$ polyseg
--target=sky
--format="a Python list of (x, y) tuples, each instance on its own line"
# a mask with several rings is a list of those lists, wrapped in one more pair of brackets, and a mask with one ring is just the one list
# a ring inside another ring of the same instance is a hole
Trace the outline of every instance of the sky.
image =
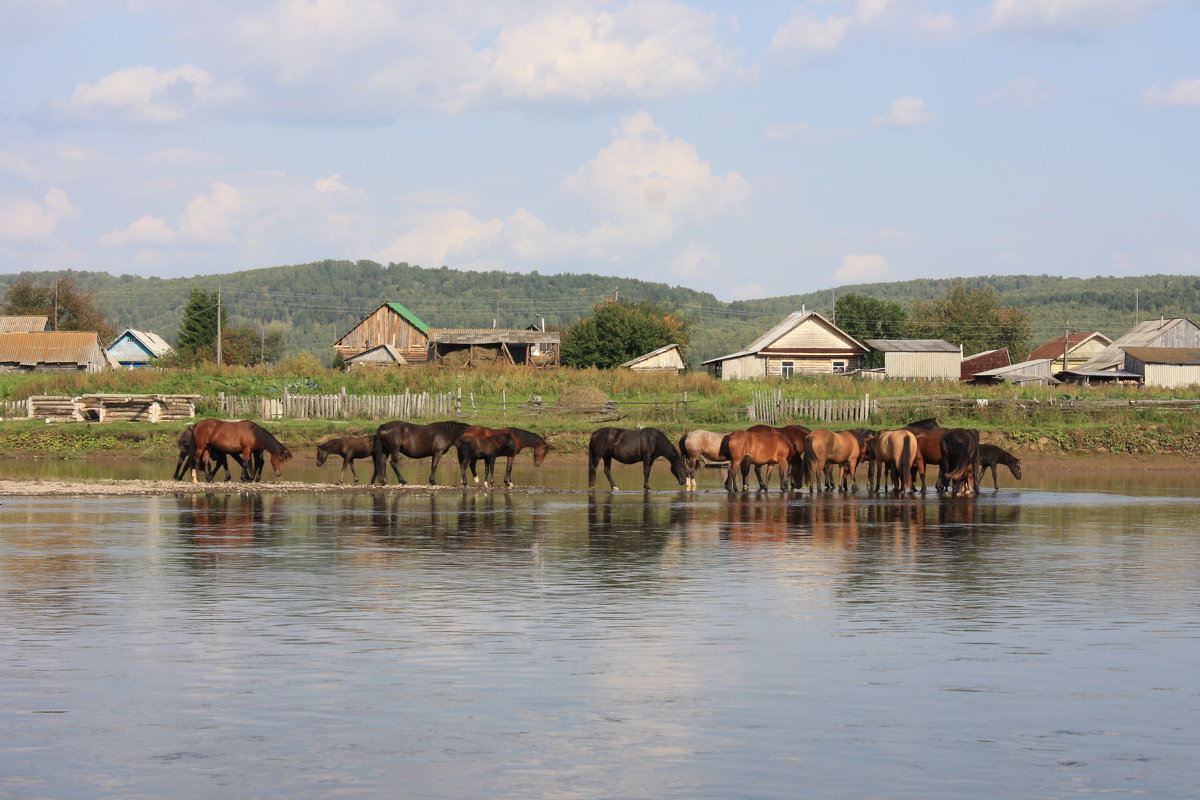
[(589, 273), (660, 281), (713, 293), (725, 301), (808, 292), (853, 283), (1003, 274), (1081, 275), (1200, 274), (1200, 1), (1190, 0), (807, 0), (796, 2), (355, 0), (0, 0), (0, 273), (60, 268), (179, 278), (334, 258), (462, 269)]

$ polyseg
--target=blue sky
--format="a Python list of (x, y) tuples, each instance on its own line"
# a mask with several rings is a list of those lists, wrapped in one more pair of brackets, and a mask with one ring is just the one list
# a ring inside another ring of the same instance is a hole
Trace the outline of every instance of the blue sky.
[(343, 257), (470, 269), (594, 273), (658, 280), (712, 292), (726, 300), (805, 292), (848, 283), (992, 274), (1126, 275), (1200, 272), (1200, 8), (1196, 0), (815, 0), (786, 3), (687, 2), (288, 0), (257, 2), (146, 0), (0, 0), (0, 272), (68, 268), (175, 278)]

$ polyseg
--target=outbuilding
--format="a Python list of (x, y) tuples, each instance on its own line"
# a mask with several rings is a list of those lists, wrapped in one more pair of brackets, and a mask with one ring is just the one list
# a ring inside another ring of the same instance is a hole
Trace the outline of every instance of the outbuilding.
[(1126, 358), (1124, 367), (1126, 371), (1140, 375), (1144, 386), (1168, 388), (1180, 388), (1200, 385), (1200, 348), (1140, 347), (1127, 347), (1125, 351)]
[(1046, 385), (1055, 385), (1059, 383), (1052, 375), (1052, 359), (1047, 358), (1027, 361), (998, 368), (975, 373), (974, 378), (976, 382), (985, 383), (1000, 383), (1004, 382), (1018, 384), (1034, 383)]
[(403, 357), (405, 363), (424, 363), (429, 359), (430, 343), (430, 329), (423, 321), (401, 304), (396, 302), (387, 302), (380, 306), (334, 343), (333, 347), (344, 361), (365, 351), (384, 345), (389, 345)]
[(99, 372), (114, 369), (117, 363), (110, 359), (95, 332), (42, 332), (0, 334), (0, 372), (57, 372), (62, 373), (85, 372)]
[(865, 339), (865, 345), (884, 353), (884, 372), (887, 378), (940, 380), (959, 380), (962, 357), (962, 348), (940, 339)]
[(676, 344), (670, 344), (623, 363), (619, 366), (637, 372), (665, 372), (678, 373), (686, 368), (680, 346)]

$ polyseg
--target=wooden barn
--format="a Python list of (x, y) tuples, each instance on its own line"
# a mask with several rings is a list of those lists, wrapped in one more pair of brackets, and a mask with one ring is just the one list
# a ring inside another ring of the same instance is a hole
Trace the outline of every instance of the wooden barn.
[(639, 372), (666, 372), (677, 373), (687, 368), (683, 358), (681, 349), (678, 344), (670, 344), (622, 363), (620, 367)]
[(1088, 333), (1080, 333), (1057, 337), (1043, 344), (1029, 354), (1029, 360), (1048, 358), (1053, 359), (1052, 370), (1056, 372), (1080, 367), (1107, 347), (1114, 343), (1112, 339), (1100, 332), (1096, 331)]
[(960, 367), (960, 380), (967, 382), (973, 381), (976, 374), (1011, 365), (1010, 353), (1006, 347), (982, 352), (963, 358)]
[(41, 332), (0, 334), (0, 372), (99, 372), (114, 369), (117, 365), (108, 356), (96, 332), (48, 332)]
[(869, 339), (864, 343), (874, 349), (884, 353), (884, 374), (889, 378), (939, 380), (959, 380), (962, 358), (961, 348), (940, 339)]
[(471, 367), (484, 364), (526, 365), (538, 367), (557, 367), (560, 363), (561, 335), (557, 332), (548, 332), (532, 327), (523, 330), (507, 329), (433, 329), (430, 335), (430, 348), (431, 360), (435, 363), (446, 363), (448, 359), (458, 366)]
[(1141, 376), (1143, 385), (1147, 386), (1167, 388), (1180, 388), (1200, 385), (1200, 348), (1148, 347), (1126, 347), (1125, 351), (1126, 359), (1124, 366), (1126, 372), (1134, 373)]
[(159, 336), (151, 332), (128, 328), (112, 342), (107, 349), (109, 356), (123, 367), (130, 368), (143, 367), (172, 351), (171, 346)]
[(804, 374), (843, 374), (861, 369), (864, 356), (869, 352), (866, 346), (843, 331), (817, 312), (801, 310), (792, 314), (765, 333), (743, 350), (703, 362), (710, 375), (726, 380), (745, 378), (751, 379), (769, 376), (789, 377)]
[(1169, 348), (1200, 348), (1200, 328), (1186, 318), (1161, 318), (1140, 323), (1082, 364), (1067, 371), (1081, 374), (1102, 371), (1125, 371), (1125, 350), (1132, 347)]
[(389, 345), (400, 354), (406, 363), (426, 363), (430, 356), (430, 330), (426, 324), (400, 303), (389, 302), (383, 304), (334, 343), (333, 347), (343, 361), (348, 361), (351, 357), (382, 345)]

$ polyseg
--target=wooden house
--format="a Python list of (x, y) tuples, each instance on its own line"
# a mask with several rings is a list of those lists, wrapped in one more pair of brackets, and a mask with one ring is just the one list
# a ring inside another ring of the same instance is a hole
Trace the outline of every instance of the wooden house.
[(870, 339), (865, 341), (865, 345), (884, 353), (884, 373), (887, 378), (941, 380), (959, 380), (962, 357), (962, 348), (940, 339)]
[(1200, 385), (1200, 349), (1192, 348), (1152, 347), (1126, 347), (1125, 352), (1126, 360), (1124, 366), (1126, 372), (1135, 373), (1141, 376), (1143, 385), (1148, 386), (1168, 388), (1179, 388)]
[(25, 333), (49, 331), (50, 325), (48, 316), (20, 315), (16, 316), (0, 316), (0, 333)]
[(1200, 348), (1200, 328), (1186, 318), (1161, 318), (1140, 323), (1127, 333), (1108, 345), (1082, 364), (1067, 371), (1079, 374), (1106, 371), (1125, 371), (1125, 350), (1130, 347), (1173, 348)]
[(448, 357), (459, 366), (470, 367), (485, 363), (547, 367), (557, 367), (560, 363), (561, 334), (557, 332), (548, 332), (532, 327), (523, 330), (507, 329), (433, 329), (430, 334), (430, 358), (435, 363), (445, 363)]
[(97, 334), (93, 332), (42, 332), (0, 334), (0, 372), (98, 372), (116, 368), (116, 363), (110, 359)]
[(726, 380), (772, 376), (787, 377), (803, 374), (843, 374), (861, 369), (864, 356), (869, 352), (867, 347), (843, 331), (817, 312), (803, 310), (792, 314), (765, 333), (743, 350), (703, 362), (710, 375)]
[(346, 371), (359, 368), (399, 367), (407, 364), (402, 354), (395, 348), (387, 344), (382, 344), (346, 358), (344, 363)]
[(159, 336), (151, 332), (128, 328), (112, 342), (107, 349), (109, 356), (123, 367), (130, 368), (144, 367), (171, 351), (171, 346)]
[(1100, 332), (1095, 331), (1088, 333), (1080, 333), (1057, 337), (1043, 344), (1032, 351), (1029, 356), (1030, 360), (1049, 358), (1053, 360), (1052, 371), (1058, 372), (1079, 367), (1113, 343), (1112, 339)]
[(426, 363), (430, 356), (430, 330), (426, 324), (400, 303), (389, 302), (383, 304), (334, 343), (333, 347), (343, 361), (380, 345), (389, 345), (399, 353), (406, 363)]
[(1010, 353), (1006, 347), (982, 352), (963, 358), (960, 367), (960, 380), (967, 382), (973, 381), (975, 374), (1011, 365)]
[(1052, 359), (1048, 358), (1021, 362), (989, 370), (977, 372), (973, 375), (975, 382), (983, 383), (1001, 383), (1005, 382), (1017, 384), (1036, 383), (1046, 385), (1053, 385), (1060, 382), (1053, 377), (1052, 370)]
[(678, 373), (686, 368), (680, 346), (676, 344), (670, 344), (622, 363), (620, 367), (639, 372), (665, 372)]

